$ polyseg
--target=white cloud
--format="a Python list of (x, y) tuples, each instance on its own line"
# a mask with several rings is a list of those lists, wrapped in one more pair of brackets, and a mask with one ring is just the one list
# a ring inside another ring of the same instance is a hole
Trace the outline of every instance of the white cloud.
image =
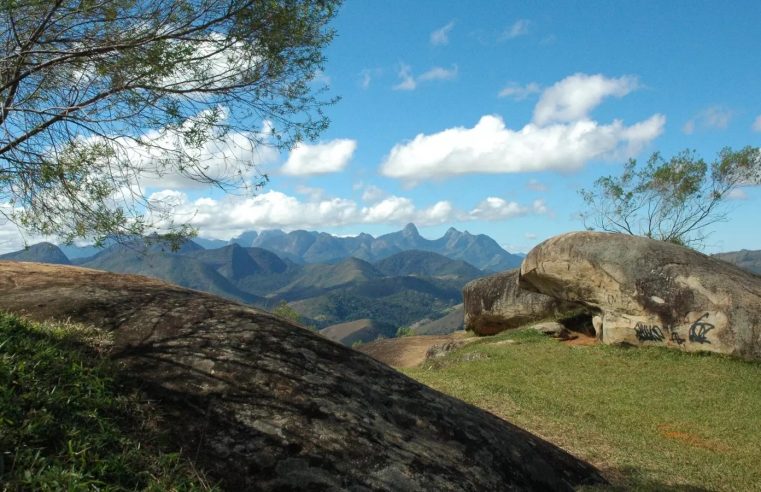
[(488, 197), (480, 203), (472, 210), (468, 213), (471, 217), (477, 220), (497, 220), (524, 215), (528, 212), (528, 208), (520, 205), (516, 202), (509, 202), (501, 198), (495, 197)]
[(409, 65), (401, 63), (399, 68), (398, 75), (399, 79), (400, 79), (399, 83), (393, 86), (393, 90), (403, 90), (408, 91), (416, 89), (417, 84), (412, 74), (411, 68)]
[(385, 197), (386, 193), (380, 188), (374, 185), (369, 185), (365, 187), (362, 196), (362, 201), (369, 203), (375, 203), (379, 201)]
[(326, 86), (330, 86), (332, 82), (332, 78), (321, 70), (317, 70), (314, 74), (312, 79), (312, 83), (319, 85)]
[(546, 170), (571, 171), (580, 169), (588, 160), (619, 158), (636, 154), (652, 140), (662, 133), (665, 122), (665, 116), (658, 114), (631, 126), (625, 126), (619, 119), (605, 125), (587, 119), (565, 124), (555, 124), (543, 127), (531, 123), (516, 131), (506, 128), (501, 117), (494, 115), (483, 116), (473, 128), (455, 127), (431, 135), (419, 134), (413, 140), (395, 145), (381, 165), (381, 173), (386, 176), (414, 181), (426, 178), (443, 177), (471, 173), (501, 173), (532, 172)]
[[(168, 187), (178, 189), (205, 188), (211, 179), (226, 183), (238, 184), (241, 180), (246, 182), (258, 174), (258, 166), (274, 162), (279, 154), (276, 148), (268, 143), (271, 122), (265, 121), (259, 131), (245, 132), (237, 131), (216, 135), (199, 147), (189, 144), (181, 133), (168, 129), (147, 132), (135, 140), (124, 137), (111, 138), (107, 144), (112, 146), (118, 159), (130, 161), (129, 171), (134, 175), (123, 176), (124, 180), (144, 188)], [(204, 118), (206, 111), (185, 122), (186, 126)], [(106, 141), (98, 137), (89, 138), (87, 143), (100, 143)], [(227, 111), (222, 108), (220, 124), (224, 124), (227, 117)]]
[(527, 188), (533, 191), (538, 192), (545, 192), (548, 190), (547, 186), (535, 179), (531, 179), (527, 184)]
[(296, 192), (301, 195), (307, 197), (313, 201), (318, 201), (322, 199), (326, 194), (324, 189), (315, 187), (311, 187), (303, 185), (296, 185)]
[(752, 126), (752, 129), (756, 132), (761, 132), (761, 115), (759, 115), (755, 120)]
[(682, 128), (683, 133), (689, 135), (693, 133), (694, 133), (695, 127), (695, 121), (691, 119), (686, 122), (685, 123)]
[(453, 65), (452, 68), (448, 69), (441, 67), (434, 67), (425, 72), (418, 77), (417, 81), (444, 80), (450, 80), (456, 78), (458, 73), (458, 69), (457, 65)]
[(273, 228), (280, 228), (290, 230), (299, 228), (316, 229), (362, 224), (387, 224), (398, 225), (413, 222), (421, 226), (437, 225), (459, 221), (488, 220), (503, 220), (523, 215), (547, 213), (543, 202), (536, 202), (528, 207), (496, 197), (489, 197), (471, 210), (459, 210), (448, 201), (440, 201), (428, 207), (420, 208), (408, 197), (388, 196), (364, 207), (352, 200), (341, 198), (324, 198), (302, 200), (274, 190), (252, 197), (228, 196), (219, 200), (204, 197), (190, 202), (186, 194), (166, 189), (150, 197), (155, 200), (161, 199), (173, 205), (173, 213), (159, 218), (160, 223), (166, 225), (171, 219), (176, 223), (186, 222), (198, 228), (203, 237), (227, 239), (245, 230)]
[(538, 236), (534, 233), (533, 233), (528, 232), (524, 234), (524, 237), (528, 240), (536, 240)]
[(372, 76), (370, 72), (364, 70), (361, 74), (362, 78), (360, 84), (363, 89), (368, 89), (372, 80)]
[(455, 21), (453, 20), (444, 26), (434, 31), (430, 34), (430, 44), (436, 46), (441, 45), (445, 45), (449, 43), (449, 34), (455, 25)]
[(383, 74), (383, 70), (379, 68), (365, 68), (359, 73), (360, 79), (359, 84), (362, 89), (368, 89), (375, 78), (379, 77)]
[(534, 123), (541, 125), (553, 122), (563, 122), (574, 121), (588, 117), (589, 112), (601, 103), (604, 98), (612, 96), (621, 98), (639, 87), (636, 78), (628, 76), (617, 78), (608, 78), (600, 74), (592, 75), (577, 73), (558, 82), (544, 91), (534, 110)]
[(405, 197), (391, 196), (371, 206), (362, 209), (362, 222), (371, 223), (399, 223), (404, 221), (415, 213), (415, 207), (410, 199)]
[(748, 197), (746, 193), (743, 189), (739, 188), (734, 188), (729, 192), (728, 197), (731, 200), (746, 200)]
[(515, 38), (529, 34), (529, 29), (532, 22), (526, 19), (520, 19), (516, 21), (509, 27), (500, 35), (500, 40), (502, 41)]
[(416, 89), (420, 82), (440, 80), (451, 80), (457, 77), (458, 73), (458, 68), (455, 64), (449, 69), (437, 66), (430, 69), (420, 75), (415, 77), (410, 66), (405, 64), (401, 64), (398, 72), (399, 82), (391, 88), (395, 90), (401, 90), (410, 91)]
[(299, 143), (292, 150), (286, 162), (281, 169), (282, 174), (300, 176), (338, 172), (344, 169), (353, 156), (357, 144), (355, 140), (347, 139), (336, 139), (325, 143), (311, 144)]
[(541, 86), (535, 82), (529, 83), (524, 86), (519, 85), (514, 82), (511, 82), (498, 93), (499, 98), (509, 97), (517, 101), (523, 100), (534, 94), (541, 93)]
[(686, 134), (691, 134), (697, 130), (726, 129), (734, 115), (734, 111), (722, 106), (710, 106), (697, 114), (683, 125), (682, 131)]

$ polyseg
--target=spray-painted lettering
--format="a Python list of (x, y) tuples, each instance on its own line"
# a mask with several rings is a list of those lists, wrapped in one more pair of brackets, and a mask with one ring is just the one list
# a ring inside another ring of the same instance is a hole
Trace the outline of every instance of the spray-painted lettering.
[(665, 338), (662, 331), (660, 327), (656, 325), (646, 325), (639, 322), (635, 325), (635, 332), (636, 336), (639, 341), (663, 341)]
[(714, 329), (715, 325), (703, 320), (709, 316), (709, 312), (703, 315), (690, 326), (689, 333), (689, 338), (690, 342), (705, 344), (706, 343), (710, 344), (711, 343), (707, 338), (708, 332)]

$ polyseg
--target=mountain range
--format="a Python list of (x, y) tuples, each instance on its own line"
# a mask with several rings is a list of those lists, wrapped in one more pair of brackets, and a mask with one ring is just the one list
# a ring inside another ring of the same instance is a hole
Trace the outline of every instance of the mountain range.
[[(518, 266), (522, 260), (522, 255), (512, 254), (506, 251), (489, 236), (482, 234), (475, 235), (451, 228), (440, 238), (432, 240), (421, 237), (415, 225), (410, 223), (402, 230), (377, 237), (364, 233), (351, 237), (339, 237), (323, 232), (298, 230), (287, 233), (281, 230), (266, 230), (259, 233), (252, 231), (246, 232), (228, 241), (246, 247), (258, 247), (274, 252), (284, 259), (288, 259), (296, 263), (325, 263), (334, 262), (349, 257), (354, 257), (370, 262), (374, 262), (403, 251), (414, 250), (432, 252), (457, 260), (463, 260), (484, 271), (493, 272), (501, 271)], [(196, 238), (196, 242), (205, 247), (223, 247), (222, 241)]]
[(719, 253), (712, 255), (715, 257), (736, 265), (746, 270), (761, 276), (761, 250), (757, 251), (741, 250), (734, 252)]
[[(80, 249), (70, 246), (71, 259), (54, 244), (38, 243), (18, 252), (1, 255), (0, 259), (70, 264), (114, 272), (149, 275), (186, 287), (211, 293), (270, 310), (282, 302), (287, 302), (301, 317), (302, 323), (322, 331), (326, 336), (347, 344), (359, 341), (370, 341), (379, 336), (394, 336), (400, 327), (419, 327), (421, 333), (431, 326), (452, 331), (463, 324), (451, 315), (461, 301), (461, 290), (464, 284), (487, 273), (461, 258), (476, 258), (481, 264), (514, 266), (521, 258), (503, 251), (489, 236), (464, 233), (451, 229), (440, 240), (428, 240), (421, 237), (412, 223), (403, 230), (377, 238), (364, 234), (351, 238), (339, 238), (328, 234), (304, 231), (271, 231), (245, 233), (231, 241), (185, 240), (175, 252), (157, 239), (115, 242), (87, 257), (79, 256)], [(436, 252), (431, 249), (447, 252), (455, 259)], [(364, 255), (364, 259), (348, 253)]]
[[(300, 315), (303, 324), (319, 330), (329, 337), (346, 344), (394, 335), (402, 326), (417, 334), (452, 332), (462, 326), (461, 288), (469, 281), (485, 275), (498, 268), (509, 269), (519, 265), (522, 257), (505, 252), (492, 238), (451, 229), (442, 237), (433, 241), (422, 238), (413, 224), (409, 224), (403, 230), (375, 238), (367, 234), (346, 238), (316, 232), (302, 231), (285, 232), (277, 230), (245, 233), (229, 241), (197, 239), (184, 241), (176, 252), (157, 239), (114, 242), (102, 249), (68, 247), (63, 250), (51, 243), (39, 243), (17, 252), (0, 255), (0, 259), (78, 265), (108, 271), (153, 276), (185, 287), (208, 292), (268, 310), (285, 301)], [(761, 273), (761, 251), (744, 251), (714, 255), (756, 273)], [(96, 254), (79, 256), (82, 251)]]

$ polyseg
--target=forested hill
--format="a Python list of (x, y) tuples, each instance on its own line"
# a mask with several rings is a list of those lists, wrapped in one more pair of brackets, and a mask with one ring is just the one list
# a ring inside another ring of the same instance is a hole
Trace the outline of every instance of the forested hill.
[[(78, 265), (111, 272), (147, 275), (182, 286), (210, 293), (270, 310), (285, 302), (295, 309), (304, 325), (319, 329), (362, 320), (369, 327), (356, 336), (341, 338), (344, 342), (369, 341), (379, 336), (394, 336), (400, 328), (423, 325), (451, 315), (452, 309), (461, 302), (461, 290), (465, 283), (487, 273), (462, 260), (455, 260), (434, 252), (413, 250), (399, 252), (374, 262), (352, 257), (321, 263), (299, 263), (259, 247), (244, 247), (234, 242), (216, 249), (205, 249), (193, 241), (185, 241), (176, 252), (158, 242), (138, 242), (113, 244), (90, 257), (74, 259)], [(30, 247), (18, 253), (6, 255), (9, 260), (67, 263), (69, 259), (55, 245), (43, 244)], [(345, 329), (333, 329), (326, 333), (342, 333)], [(454, 323), (453, 330), (462, 325)]]

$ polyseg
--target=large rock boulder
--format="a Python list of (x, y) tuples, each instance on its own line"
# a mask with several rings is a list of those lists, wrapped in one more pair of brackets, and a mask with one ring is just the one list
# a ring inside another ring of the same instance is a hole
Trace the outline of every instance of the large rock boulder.
[(121, 363), (123, 373), (143, 387), (166, 415), (164, 420), (180, 449), (225, 490), (344, 490), (367, 491), (394, 490), (565, 490), (602, 480), (594, 469), (555, 446), (488, 413), (419, 384), (379, 362), (275, 316), (227, 300), (144, 277), (30, 263), (0, 262), (0, 308), (38, 319), (64, 319), (91, 324), (112, 332), (114, 340), (110, 355)]
[(518, 284), (519, 269), (514, 269), (472, 281), (465, 285), (463, 292), (465, 315), (465, 328), (481, 335), (492, 335), (508, 329), (516, 328), (536, 321), (553, 320), (577, 314), (584, 307), (578, 303), (563, 301), (553, 297), (520, 288)]
[(683, 247), (642, 237), (596, 232), (574, 232), (554, 237), (531, 249), (520, 268), (520, 286), (566, 301), (581, 302), (601, 312), (602, 342), (640, 345), (661, 345), (689, 351), (714, 351), (750, 358), (761, 358), (761, 278), (727, 263)]

